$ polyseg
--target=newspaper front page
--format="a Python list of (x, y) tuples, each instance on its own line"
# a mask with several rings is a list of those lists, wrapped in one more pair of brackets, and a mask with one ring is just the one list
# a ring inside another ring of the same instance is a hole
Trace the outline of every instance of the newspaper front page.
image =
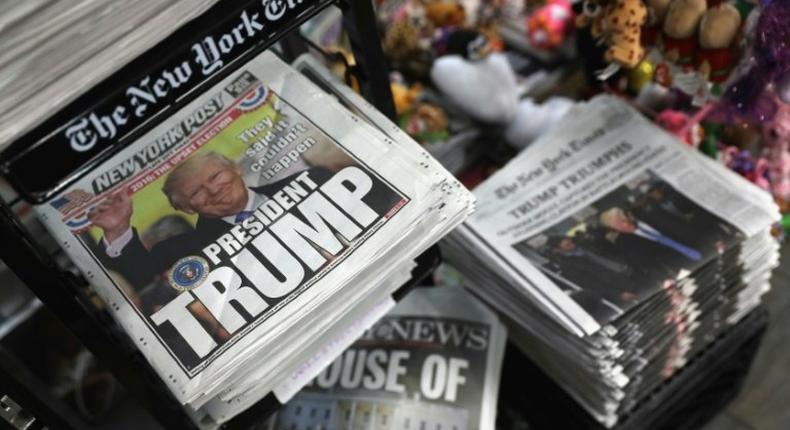
[(493, 313), (460, 287), (416, 288), (386, 316), (377, 322), (287, 404), (265, 428), (271, 429), (312, 428), (343, 429), (362, 428), (401, 429), (414, 428), (460, 430), (494, 429), (497, 390), (506, 337), (504, 327)]
[[(304, 79), (270, 53), (262, 54), (48, 202), (35, 208), (41, 219), (74, 260), (129, 335), (180, 401), (200, 406), (221, 390), (221, 381), (258, 348), (283, 330), (283, 320), (324, 310), (320, 306), (330, 300), (361, 300), (360, 289), (340, 294), (338, 289), (354, 278), (375, 281), (361, 285), (377, 285), (382, 277), (375, 273), (363, 274), (360, 269), (402, 240), (419, 237), (412, 248), (391, 254), (407, 261), (430, 244), (429, 240), (465, 213), (462, 208), (470, 203), (454, 184), (442, 183), (462, 194), (447, 205), (436, 204), (443, 198), (426, 176), (443, 177), (433, 164), (405, 151), (310, 87)], [(302, 331), (317, 334), (319, 329), (308, 325)]]
[[(557, 127), (510, 162), (520, 169), (503, 169), (477, 188), (478, 210), (464, 226), (485, 252), (504, 260), (523, 283), (562, 324), (579, 335), (592, 334), (615, 318), (662, 289), (662, 282), (696, 270), (713, 255), (723, 252), (746, 237), (752, 237), (776, 218), (775, 208), (769, 204), (754, 204), (767, 201), (743, 179), (711, 168), (708, 160), (691, 154), (670, 136), (652, 125), (637, 112), (613, 97), (601, 96), (567, 115), (574, 120), (573, 127)], [(590, 290), (589, 285), (600, 285), (601, 290)]]

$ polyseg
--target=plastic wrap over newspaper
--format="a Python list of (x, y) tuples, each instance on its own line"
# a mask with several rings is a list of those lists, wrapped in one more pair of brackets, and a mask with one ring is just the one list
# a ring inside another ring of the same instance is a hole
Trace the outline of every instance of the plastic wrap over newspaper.
[(367, 428), (404, 429), (493, 430), (501, 365), (506, 341), (506, 331), (494, 314), (467, 292), (457, 287), (416, 288), (386, 316), (374, 325), (279, 411), (277, 415), (261, 428), (275, 430), (318, 428), (335, 429)]
[[(414, 258), (465, 217), (474, 206), (471, 195), (412, 141), (394, 140), (355, 117), (272, 54), (266, 52), (226, 78), (35, 211), (79, 267), (178, 400), (196, 409), (218, 399), (227, 406), (211, 416), (222, 422), (279, 384), (301, 361), (317, 353), (319, 338), (338, 329), (334, 323), (357, 306), (373, 306), (400, 286), (386, 280), (393, 276), (405, 282)], [(102, 132), (100, 120), (73, 124), (71, 133), (84, 133), (87, 138)]]
[(616, 97), (600, 96), (569, 111), (567, 124), (552, 129), (474, 190), (479, 210), (445, 240), (444, 255), (465, 277), (465, 284), (505, 315), (515, 342), (602, 423), (610, 426), (756, 306), (769, 287), (770, 272), (778, 263), (778, 245), (769, 232), (780, 213), (769, 195), (721, 165), (677, 141)]

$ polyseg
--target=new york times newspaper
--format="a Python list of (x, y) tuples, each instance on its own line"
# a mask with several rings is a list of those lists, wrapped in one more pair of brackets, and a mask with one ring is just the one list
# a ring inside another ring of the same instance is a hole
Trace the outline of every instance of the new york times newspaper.
[(387, 153), (374, 148), (370, 135), (360, 131), (345, 113), (314, 106), (288, 75), (292, 71), (268, 52), (233, 74), (44, 205), (36, 208), (42, 220), (71, 256), (146, 357), (182, 402), (195, 397), (203, 374), (220, 374), (224, 365), (278, 325), (284, 315), (291, 315), (322, 294), (318, 284), (331, 285), (348, 276), (342, 269), (370, 255), (400, 228), (397, 215), (408, 209), (415, 182), (395, 175), (398, 166), (383, 166)]
[(283, 407), (276, 417), (260, 428), (276, 430), (298, 428), (348, 429), (353, 428), (476, 430), (494, 428), (496, 398), (506, 336), (504, 328), (493, 313), (461, 288), (451, 287), (417, 288), (369, 329), (350, 347)]
[(680, 144), (615, 97), (600, 96), (566, 115), (574, 122), (553, 129), (477, 189), (478, 210), (465, 225), (466, 233), (479, 244), (482, 252), (505, 263), (505, 268), (566, 327), (580, 335), (593, 333), (619, 315), (667, 287), (667, 282), (681, 278), (743, 240), (759, 233), (777, 217), (776, 210), (766, 195), (739, 177)]

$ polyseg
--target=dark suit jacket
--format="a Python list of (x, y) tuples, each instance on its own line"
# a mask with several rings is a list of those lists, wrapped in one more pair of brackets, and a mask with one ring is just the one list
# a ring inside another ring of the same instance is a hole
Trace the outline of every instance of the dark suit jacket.
[(673, 249), (635, 234), (617, 233), (611, 233), (609, 237), (616, 254), (620, 255), (624, 259), (630, 261), (631, 266), (637, 268), (643, 272), (646, 277), (657, 278), (661, 280), (668, 278), (674, 278), (680, 268), (688, 267), (688, 259), (682, 254)]
[(672, 249), (636, 235), (616, 232), (605, 228), (596, 228), (589, 234), (596, 239), (586, 246), (594, 248), (600, 255), (626, 263), (631, 268), (632, 273), (629, 277), (629, 287), (625, 290), (635, 295), (638, 301), (642, 301), (657, 291), (664, 280), (676, 277), (679, 269), (688, 266), (688, 259)]
[(727, 226), (723, 220), (705, 210), (683, 195), (668, 186), (664, 186), (661, 189), (665, 198), (661, 201), (645, 196), (630, 209), (635, 218), (648, 224), (657, 230), (671, 238), (702, 253), (705, 258), (709, 258), (717, 253), (716, 243), (721, 240), (734, 240), (734, 230)]
[[(203, 249), (221, 235), (229, 231), (231, 226), (221, 219), (200, 216), (197, 221), (195, 230), (168, 238), (156, 244), (149, 250), (141, 243), (137, 230), (133, 229), (133, 238), (124, 248), (121, 255), (115, 258), (109, 257), (102, 243), (95, 244), (94, 253), (105, 267), (120, 274), (138, 291), (153, 281), (154, 277), (168, 270), (178, 259), (191, 255), (200, 255)], [(381, 214), (400, 200), (400, 196), (386, 188), (386, 185), (374, 178), (374, 186), (364, 201)], [(300, 172), (279, 181), (259, 187), (249, 187), (253, 192), (270, 197), (298, 176)], [(310, 168), (310, 177), (320, 186), (332, 176), (331, 172), (323, 168)]]
[(589, 251), (585, 251), (582, 255), (558, 253), (553, 259), (556, 263), (561, 274), (567, 279), (577, 285), (584, 288), (593, 285), (627, 284), (633, 271), (626, 263), (610, 256), (597, 256), (600, 258), (604, 258), (615, 264), (623, 265), (624, 267), (618, 270), (602, 264), (589, 256)]

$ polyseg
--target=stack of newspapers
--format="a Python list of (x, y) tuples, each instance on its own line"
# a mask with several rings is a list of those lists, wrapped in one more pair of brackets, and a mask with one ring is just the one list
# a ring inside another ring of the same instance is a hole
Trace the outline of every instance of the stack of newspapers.
[(449, 236), (443, 248), (447, 260), (465, 275), (469, 288), (506, 316), (514, 342), (601, 423), (611, 426), (755, 307), (769, 288), (770, 271), (778, 264), (778, 245), (769, 232), (780, 214), (770, 195), (708, 158), (682, 144), (615, 97), (599, 96), (570, 110), (563, 125), (552, 129), (476, 189), (478, 212)]
[(328, 366), (268, 422), (258, 428), (272, 430), (307, 429), (465, 429), (494, 430), (500, 373), (507, 336), (504, 326), (490, 309), (460, 287), (426, 287), (413, 290), (396, 307), (364, 333), (352, 346)]
[(201, 427), (214, 428), (269, 395), (284, 403), (360, 334), (394, 304), (390, 295), (409, 279), (415, 258), (469, 215), (475, 198), (413, 140), (376, 112), (381, 123), (373, 127), (268, 51), (249, 62), (65, 189), (34, 209), (51, 234), (56, 238), (160, 377)]
[(143, 2), (120, 2), (113, 0), (0, 0), (0, 118), (4, 126), (0, 130), (0, 148), (36, 126), (54, 111), (61, 108), (163, 39), (184, 24), (198, 16), (218, 0), (150, 0)]

